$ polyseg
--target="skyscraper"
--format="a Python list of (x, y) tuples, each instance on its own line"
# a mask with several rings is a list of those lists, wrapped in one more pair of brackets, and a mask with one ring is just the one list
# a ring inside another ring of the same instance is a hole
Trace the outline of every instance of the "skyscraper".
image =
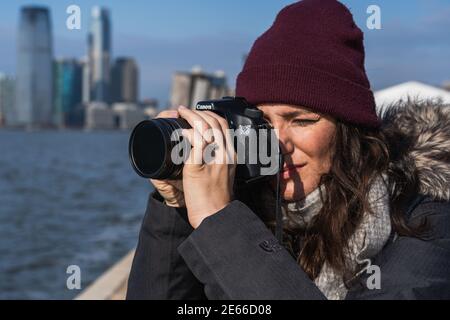
[(225, 96), (229, 96), (230, 91), (227, 85), (227, 81), (225, 72), (221, 70), (219, 70), (214, 73), (210, 78), (210, 90), (209, 94), (212, 100), (213, 99), (219, 99)]
[(21, 126), (34, 127), (45, 127), (53, 125), (52, 112), (52, 62), (53, 48), (50, 13), (48, 8), (36, 6), (26, 6), (21, 9), (18, 36), (17, 61), (17, 93), (16, 116), (12, 124)]
[(82, 67), (82, 103), (85, 105), (89, 104), (91, 100), (91, 94), (90, 71), (90, 67), (89, 58), (88, 57), (84, 57), (79, 61), (81, 61)]
[(90, 86), (91, 92), (91, 101), (104, 102), (109, 102), (110, 70), (111, 48), (111, 30), (110, 15), (107, 9), (95, 6), (92, 10), (91, 19), (91, 29), (88, 37), (89, 57)]
[(14, 119), (15, 105), (15, 80), (11, 77), (0, 73), (0, 126), (7, 124)]
[(60, 126), (66, 127), (81, 126), (83, 125), (83, 118), (81, 105), (82, 99), (82, 63), (74, 59), (61, 59), (55, 61), (54, 66), (54, 114), (56, 123)]
[(138, 99), (138, 84), (139, 86), (138, 77), (138, 68), (136, 63), (134, 59), (122, 57), (123, 58), (117, 58), (112, 69), (112, 85), (111, 90), (112, 102), (118, 102), (137, 103)]
[(172, 89), (170, 99), (170, 107), (177, 107), (182, 105), (193, 108), (198, 102), (203, 100), (218, 99), (228, 95), (230, 91), (227, 85), (227, 80), (224, 71), (218, 71), (213, 74), (208, 74), (203, 72), (200, 67), (195, 67), (189, 72), (176, 72), (173, 78)]
[(172, 84), (172, 88), (170, 98), (170, 107), (175, 108), (181, 105), (189, 107), (191, 102), (190, 96), (191, 98), (192, 77), (190, 73), (184, 72), (177, 72), (173, 75)]
[(191, 75), (192, 79), (191, 97), (190, 101), (190, 105), (193, 109), (197, 102), (209, 99), (210, 86), (211, 80), (208, 75), (201, 73), (197, 74), (195, 74)]

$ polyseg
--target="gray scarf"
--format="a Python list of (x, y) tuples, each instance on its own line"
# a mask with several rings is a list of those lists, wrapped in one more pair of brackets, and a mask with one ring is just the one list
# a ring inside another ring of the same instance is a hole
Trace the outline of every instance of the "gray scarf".
[[(349, 267), (354, 270), (360, 270), (356, 276), (365, 271), (371, 264), (371, 258), (375, 256), (383, 247), (387, 241), (391, 233), (391, 228), (388, 191), (385, 183), (383, 177), (379, 176), (372, 184), (369, 196), (369, 200), (373, 214), (366, 213), (362, 221), (349, 241), (348, 246), (348, 250), (345, 255)], [(284, 203), (282, 208), (283, 218), (283, 226), (293, 228), (307, 228), (313, 217), (318, 214), (322, 206), (319, 187), (303, 200), (296, 202)], [(314, 282), (322, 292), (328, 299), (337, 300), (344, 299), (347, 293), (347, 289), (344, 283), (343, 277), (335, 272), (326, 262)]]

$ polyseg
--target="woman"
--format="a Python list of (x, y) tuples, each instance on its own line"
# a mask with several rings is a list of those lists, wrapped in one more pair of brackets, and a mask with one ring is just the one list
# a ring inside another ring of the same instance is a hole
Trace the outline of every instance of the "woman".
[[(128, 299), (387, 299), (450, 298), (450, 108), (437, 102), (409, 102), (390, 107), (380, 119), (375, 112), (374, 98), (364, 68), (363, 35), (346, 7), (334, 0), (303, 0), (280, 11), (273, 26), (256, 41), (237, 81), (237, 93), (259, 108), (278, 133), (281, 150), (285, 160), (281, 180), (284, 239), (280, 244), (273, 235), (275, 204), (273, 181), (260, 183), (245, 189), (233, 190), (234, 164), (186, 164), (183, 170), (183, 182), (152, 181), (156, 189), (150, 198), (129, 280)], [(226, 121), (213, 113), (181, 109), (162, 113), (159, 117), (182, 117), (192, 124), (200, 123), (203, 129), (213, 128), (223, 133), (213, 138), (223, 148), (227, 147)], [(212, 141), (211, 137), (195, 138), (194, 129), (183, 132), (196, 150), (202, 150)]]

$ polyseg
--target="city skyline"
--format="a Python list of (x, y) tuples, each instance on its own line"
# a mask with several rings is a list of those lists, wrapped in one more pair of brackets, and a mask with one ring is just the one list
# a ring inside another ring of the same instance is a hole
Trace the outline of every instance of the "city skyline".
[[(257, 11), (251, 3), (239, 3), (233, 0), (226, 3), (191, 1), (169, 1), (164, 4), (154, 1), (134, 1), (133, 5), (111, 1), (76, 1), (82, 10), (82, 30), (69, 31), (65, 28), (66, 8), (73, 3), (66, 1), (34, 1), (35, 4), (50, 5), (55, 35), (55, 57), (79, 57), (86, 54), (86, 38), (89, 27), (90, 9), (97, 4), (109, 7), (114, 23), (113, 29), (114, 56), (134, 56), (140, 68), (141, 98), (157, 98), (164, 106), (169, 98), (172, 74), (177, 71), (189, 71), (193, 65), (200, 65), (210, 73), (220, 69), (226, 72), (230, 86), (234, 85), (235, 78), (242, 66), (242, 56), (247, 53), (256, 37), (269, 27), (280, 8), (294, 1), (269, 1), (258, 4)], [(423, 1), (376, 1), (382, 11), (382, 30), (366, 30), (367, 6), (372, 2), (349, 0), (343, 2), (349, 6), (358, 24), (366, 34), (366, 66), (372, 85), (375, 90), (405, 81), (416, 80), (438, 85), (450, 78), (450, 62), (446, 58), (450, 53), (450, 21), (446, 18), (450, 12), (450, 3), (441, 0)], [(18, 10), (20, 6), (29, 2), (21, 0), (6, 4), (0, 15), (0, 40), (6, 44), (0, 51), (0, 71), (9, 75), (15, 75), (14, 52)]]
[[(51, 14), (51, 9), (46, 6), (28, 5), (20, 8), (20, 22), (18, 28), (18, 43), (16, 55), (18, 65), (16, 77), (1, 77), (0, 125), (30, 129), (41, 128), (80, 128), (127, 129), (147, 118), (146, 114), (152, 114), (151, 106), (140, 101), (137, 94), (139, 68), (132, 57), (118, 57), (113, 60), (111, 35), (111, 20), (108, 8), (94, 6), (91, 11), (90, 29), (87, 38), (87, 55), (81, 57), (55, 58), (53, 52), (53, 32)], [(13, 101), (9, 96), (16, 96)], [(113, 89), (115, 94), (111, 94)]]
[[(0, 125), (32, 129), (37, 128), (82, 128), (90, 130), (105, 129), (130, 129), (139, 122), (155, 115), (155, 106), (159, 103), (154, 99), (145, 99), (141, 101), (138, 93), (139, 79), (139, 67), (133, 57), (113, 56), (112, 33), (112, 21), (109, 9), (105, 7), (95, 6), (91, 8), (90, 27), (87, 37), (87, 55), (81, 57), (55, 58), (53, 54), (53, 32), (50, 8), (46, 6), (28, 5), (20, 8), (19, 36), (17, 49), (18, 73), (15, 81), (17, 89), (8, 88), (7, 83), (2, 79), (1, 88), (7, 94), (16, 94), (16, 103), (11, 104), (3, 92), (0, 108)], [(197, 65), (190, 73), (176, 72), (173, 80), (169, 108), (181, 105), (193, 107), (197, 102), (231, 95), (225, 72), (220, 70), (213, 73), (206, 73)], [(67, 12), (77, 11), (79, 16), (80, 9), (70, 5)], [(180, 76), (184, 77), (181, 82), (177, 81)], [(81, 25), (76, 21), (77, 29)], [(13, 111), (5, 113), (6, 109)]]

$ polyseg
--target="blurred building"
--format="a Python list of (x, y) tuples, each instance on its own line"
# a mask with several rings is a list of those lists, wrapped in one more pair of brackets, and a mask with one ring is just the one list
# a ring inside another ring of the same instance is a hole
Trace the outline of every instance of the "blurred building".
[(0, 126), (5, 126), (3, 125), (9, 124), (10, 120), (14, 120), (15, 104), (15, 82), (14, 78), (7, 76), (3, 74), (0, 74)]
[(16, 90), (17, 100), (15, 118), (10, 124), (29, 127), (47, 127), (53, 125), (52, 102), (53, 95), (52, 88), (53, 84), (52, 75), (52, 60), (53, 50), (51, 24), (49, 9), (44, 7), (32, 6), (26, 6), (21, 9), (18, 36), (17, 59), (17, 83)]
[(140, 102), (139, 106), (144, 113), (147, 119), (151, 119), (155, 118), (158, 114), (158, 108), (159, 104), (157, 99), (144, 99), (144, 100)]
[(151, 108), (158, 109), (159, 103), (157, 99), (152, 98), (148, 98), (143, 100), (140, 102), (140, 107), (143, 109), (147, 108)]
[(122, 130), (128, 130), (133, 128), (140, 122), (148, 118), (147, 117), (142, 109), (135, 104), (131, 103), (115, 103), (112, 108), (114, 115), (114, 124), (115, 128)]
[(138, 71), (138, 67), (134, 59), (130, 58), (122, 57), (116, 59), (114, 65), (112, 69), (112, 85), (111, 90), (112, 102), (118, 103), (122, 102), (129, 103), (137, 103), (138, 99), (139, 75)]
[(230, 91), (227, 85), (227, 80), (224, 71), (218, 71), (213, 74), (204, 73), (199, 67), (195, 67), (189, 72), (177, 72), (173, 77), (172, 89), (170, 99), (170, 107), (175, 108), (181, 105), (187, 106), (192, 108), (195, 107), (196, 103), (203, 100), (219, 99), (225, 96), (229, 95)]
[(146, 118), (149, 119), (154, 119), (158, 114), (158, 109), (157, 109), (153, 107), (147, 107), (143, 109), (142, 109)]
[(91, 102), (86, 106), (85, 129), (88, 130), (109, 130), (115, 128), (115, 120), (113, 111), (106, 103), (100, 102)]
[(140, 122), (149, 118), (147, 115), (145, 110), (141, 108), (136, 104), (132, 103), (114, 103), (110, 108), (107, 103), (97, 102), (91, 102), (86, 106), (85, 127), (86, 130), (114, 130), (112, 129), (128, 130), (133, 128)]
[(88, 36), (89, 66), (88, 65), (89, 75), (90, 101), (99, 102), (109, 102), (110, 100), (109, 92), (110, 88), (110, 70), (111, 48), (111, 30), (110, 15), (107, 9), (96, 6), (92, 8), (91, 19), (91, 25), (90, 32)]
[(400, 84), (377, 91), (374, 94), (377, 108), (379, 111), (384, 110), (394, 103), (403, 101), (407, 101), (409, 99), (418, 99), (422, 100), (429, 99), (441, 99), (445, 103), (450, 103), (450, 92), (443, 89), (419, 82), (413, 81)]
[(209, 93), (210, 99), (219, 99), (224, 97), (230, 95), (230, 90), (227, 85), (227, 81), (226, 76), (224, 71), (216, 71), (210, 78), (209, 89)]
[(172, 89), (170, 97), (170, 103), (169, 101), (170, 107), (176, 108), (181, 105), (186, 106), (191, 106), (191, 97), (192, 77), (190, 73), (178, 72), (174, 74), (172, 84)]
[(80, 61), (80, 62), (82, 66), (82, 102), (85, 106), (86, 105), (90, 102), (91, 98), (90, 76), (90, 69), (89, 58), (87, 57), (83, 57)]
[(54, 111), (55, 121), (59, 127), (81, 127), (84, 122), (84, 117), (82, 105), (82, 85), (83, 67), (82, 63), (74, 59), (62, 59), (54, 61)]
[(210, 96), (209, 91), (210, 93), (210, 85), (212, 81), (212, 77), (202, 71), (200, 67), (194, 67), (191, 72), (191, 89), (190, 104), (187, 106), (194, 107), (198, 101), (207, 100)]

